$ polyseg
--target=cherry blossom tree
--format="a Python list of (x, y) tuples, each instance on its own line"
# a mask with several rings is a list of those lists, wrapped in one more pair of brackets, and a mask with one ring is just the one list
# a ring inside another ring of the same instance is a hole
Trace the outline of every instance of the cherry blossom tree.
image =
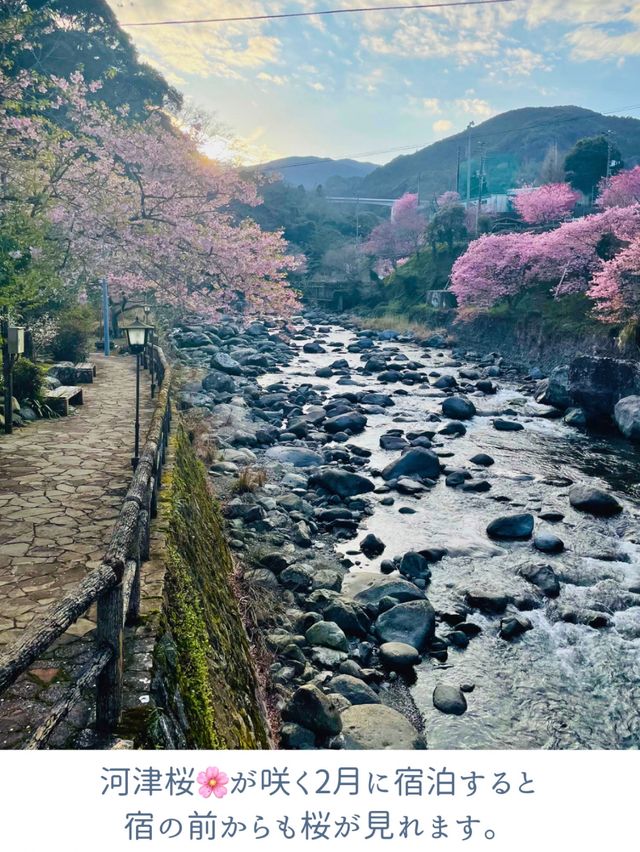
[[(528, 287), (547, 284), (555, 297), (586, 291), (593, 297), (592, 287), (603, 267), (615, 272), (616, 266), (607, 267), (629, 244), (640, 237), (640, 203), (626, 208), (612, 208), (600, 213), (567, 222), (552, 230), (540, 233), (518, 233), (485, 236), (472, 242), (466, 252), (454, 264), (451, 276), (452, 289), (462, 307), (485, 309), (503, 300), (515, 296)], [(607, 299), (603, 296), (601, 300), (605, 305)]]
[[(58, 241), (61, 257), (59, 273), (69, 286), (83, 287), (105, 276), (116, 294), (127, 296), (146, 294), (175, 312), (215, 318), (225, 311), (253, 317), (269, 314), (286, 314), (298, 308), (297, 297), (287, 285), (287, 274), (300, 264), (290, 253), (281, 233), (264, 232), (250, 217), (239, 221), (232, 211), (235, 203), (254, 206), (260, 201), (255, 184), (243, 179), (236, 170), (210, 160), (198, 151), (201, 141), (197, 131), (181, 128), (164, 111), (154, 110), (141, 122), (125, 121), (126, 107), (119, 115), (87, 97), (99, 89), (98, 82), (87, 86), (78, 72), (68, 80), (51, 78), (44, 81), (26, 73), (10, 79), (0, 72), (0, 94), (6, 94), (0, 114), (0, 212), (19, 210), (49, 226)], [(38, 110), (31, 108), (30, 91), (38, 89)], [(43, 89), (48, 97), (46, 114), (42, 112)]]
[(640, 236), (630, 242), (612, 259), (603, 263), (601, 268), (593, 277), (590, 289), (587, 294), (595, 303), (595, 313), (597, 317), (606, 322), (639, 324), (640, 320)]
[(600, 185), (600, 194), (596, 202), (601, 208), (626, 207), (640, 203), (640, 165), (632, 169), (619, 172), (608, 179), (603, 179)]
[(376, 260), (376, 269), (385, 270), (390, 266), (392, 271), (396, 268), (399, 260), (416, 252), (423, 243), (426, 226), (426, 220), (423, 214), (418, 210), (418, 198), (416, 194), (406, 193), (392, 205), (391, 218), (377, 226), (372, 230), (367, 241), (363, 244), (362, 249), (364, 253), (373, 256)]
[(531, 225), (546, 225), (558, 222), (569, 217), (573, 211), (580, 195), (566, 183), (554, 183), (536, 187), (524, 187), (515, 195), (514, 204), (516, 210), (524, 222)]

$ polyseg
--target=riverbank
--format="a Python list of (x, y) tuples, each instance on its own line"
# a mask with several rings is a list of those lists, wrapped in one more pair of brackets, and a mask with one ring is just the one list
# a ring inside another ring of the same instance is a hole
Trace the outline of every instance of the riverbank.
[[(640, 564), (637, 540), (637, 452), (631, 445), (589, 436), (554, 418), (549, 407), (533, 402), (537, 380), (523, 381), (516, 367), (498, 358), (471, 357), (411, 337), (326, 324), (324, 316), (312, 315), (291, 324), (181, 328), (173, 339), (193, 379), (183, 387), (181, 405), (200, 418), (198, 445), (223, 506), (229, 543), (242, 570), (244, 588), (261, 589), (260, 628), (271, 654), (269, 694), (282, 719), (280, 742), (286, 748), (441, 747), (621, 747), (640, 740), (625, 683), (638, 680), (637, 645), (640, 634)], [(581, 503), (578, 485), (596, 490), (595, 503)], [(616, 510), (610, 517), (599, 513), (599, 498)]]

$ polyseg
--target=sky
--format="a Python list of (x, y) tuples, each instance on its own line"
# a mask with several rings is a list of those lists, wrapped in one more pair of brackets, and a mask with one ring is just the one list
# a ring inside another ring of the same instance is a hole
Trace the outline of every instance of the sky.
[[(210, 145), (211, 155), (234, 155), (247, 164), (288, 156), (347, 157), (381, 163), (464, 129), (471, 120), (479, 123), (496, 114), (519, 107), (573, 104), (599, 111), (640, 117), (640, 0), (517, 0), (501, 5), (406, 11), (384, 11), (254, 22), (127, 28), (143, 59), (160, 69), (193, 105), (214, 114), (220, 126), (219, 138)], [(395, 0), (108, 0), (122, 24), (141, 21), (232, 16), (390, 5)]]

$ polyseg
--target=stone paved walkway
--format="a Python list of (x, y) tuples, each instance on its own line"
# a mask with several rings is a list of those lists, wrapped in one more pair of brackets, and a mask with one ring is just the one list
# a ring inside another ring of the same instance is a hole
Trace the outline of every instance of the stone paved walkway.
[[(108, 359), (96, 354), (97, 376), (92, 384), (84, 386), (84, 404), (70, 417), (38, 421), (8, 436), (0, 434), (0, 650), (20, 636), (22, 630), (56, 599), (75, 587), (80, 579), (99, 562), (104, 553), (132, 473), (131, 463), (135, 401), (135, 360), (129, 356), (113, 355)], [(31, 715), (35, 724), (39, 714), (28, 712), (27, 701), (37, 698), (37, 686), (46, 687), (61, 673), (56, 669), (33, 669), (0, 699), (0, 748), (15, 745), (18, 719), (22, 728)], [(141, 446), (153, 410), (147, 372), (141, 371)], [(90, 611), (58, 643), (64, 647), (94, 628), (94, 613)], [(56, 697), (51, 691), (47, 703)]]

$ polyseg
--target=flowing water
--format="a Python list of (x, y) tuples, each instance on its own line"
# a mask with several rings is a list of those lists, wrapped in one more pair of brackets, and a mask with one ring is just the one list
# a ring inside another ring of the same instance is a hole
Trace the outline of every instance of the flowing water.
[[(453, 468), (469, 467), (475, 479), (487, 477), (493, 488), (487, 493), (467, 493), (445, 486), (444, 477), (420, 499), (394, 494), (394, 506), (380, 505), (381, 495), (373, 494), (375, 514), (365, 519), (353, 540), (335, 546), (354, 563), (350, 572), (378, 570), (379, 560), (367, 560), (357, 547), (366, 532), (374, 532), (387, 544), (382, 559), (433, 546), (446, 547), (447, 555), (432, 567), (432, 579), (426, 592), (436, 610), (450, 612), (461, 606), (465, 591), (478, 586), (530, 595), (535, 589), (515, 573), (523, 563), (551, 564), (561, 581), (561, 595), (528, 612), (534, 628), (512, 643), (498, 637), (499, 619), (473, 613), (471, 619), (484, 629), (463, 651), (452, 648), (444, 666), (428, 658), (418, 668), (412, 696), (425, 718), (429, 748), (638, 748), (640, 744), (640, 593), (640, 540), (638, 532), (639, 451), (623, 439), (581, 433), (560, 421), (527, 416), (526, 404), (533, 402), (516, 385), (498, 378), (499, 392), (492, 396), (471, 396), (479, 412), (467, 425), (467, 435), (457, 438), (435, 437), (442, 460)], [(369, 415), (366, 431), (351, 441), (372, 451), (369, 467), (381, 469), (400, 453), (380, 449), (379, 437), (390, 429), (401, 428), (408, 432), (429, 429), (428, 415), (439, 412), (443, 394), (433, 387), (380, 384), (374, 376), (361, 376), (354, 369), (362, 365), (361, 353), (346, 353), (346, 345), (355, 341), (354, 333), (332, 325), (330, 333), (321, 335), (327, 354), (299, 354), (285, 372), (262, 377), (262, 385), (284, 380), (291, 386), (308, 383), (325, 388), (328, 396), (365, 388), (386, 393), (402, 390), (406, 395), (393, 395), (395, 406), (378, 415)], [(566, 515), (560, 523), (546, 523), (537, 518), (536, 531), (550, 529), (565, 541), (566, 552), (552, 557), (536, 551), (531, 542), (493, 543), (484, 532), (488, 522), (499, 515), (530, 510), (536, 517), (541, 510), (557, 509)], [(612, 519), (601, 519), (572, 510), (567, 495), (569, 482), (592, 484), (613, 492), (624, 505), (623, 513)], [(432, 707), (433, 686), (439, 681), (476, 684), (464, 716), (444, 715)], [(451, 353), (404, 343), (379, 343), (381, 348), (424, 364), (423, 372), (458, 373), (459, 366), (449, 366)], [(578, 613), (593, 611), (609, 614), (613, 625), (602, 630), (562, 620), (562, 611)], [(340, 376), (318, 380), (314, 370), (344, 356), (350, 363), (352, 384), (338, 384)], [(518, 409), (523, 432), (496, 432), (489, 416), (508, 407)], [(478, 452), (490, 453), (496, 464), (485, 470), (476, 469), (468, 460)], [(399, 513), (402, 506), (416, 510), (412, 515)]]

